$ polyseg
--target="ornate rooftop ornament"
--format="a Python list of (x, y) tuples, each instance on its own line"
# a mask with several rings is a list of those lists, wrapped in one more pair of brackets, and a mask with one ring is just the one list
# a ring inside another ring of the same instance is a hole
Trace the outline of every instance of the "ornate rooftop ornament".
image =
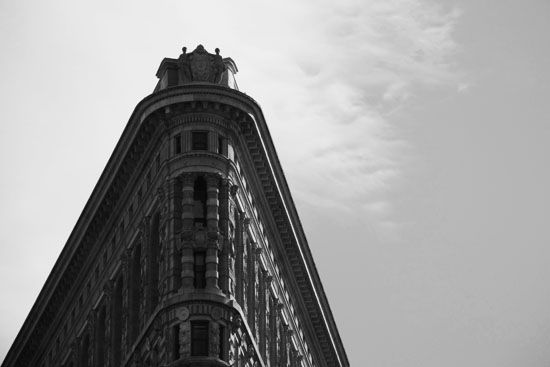
[(211, 54), (206, 51), (202, 45), (198, 45), (192, 53), (186, 54), (186, 47), (181, 48), (183, 52), (178, 59), (178, 63), (180, 75), (180, 79), (183, 83), (195, 81), (209, 82), (218, 84), (221, 81), (222, 73), (227, 69), (220, 54), (219, 48), (215, 49), (216, 54)]
[(202, 45), (198, 45), (194, 51), (187, 53), (187, 47), (182, 47), (182, 53), (178, 59), (165, 58), (162, 62), (158, 70), (156, 76), (160, 79), (155, 91), (178, 85), (182, 85), (192, 83), (209, 83), (221, 85), (234, 89), (238, 89), (233, 75), (237, 72), (236, 66), (231, 58), (221, 58), (219, 48), (215, 48), (215, 54), (208, 53)]

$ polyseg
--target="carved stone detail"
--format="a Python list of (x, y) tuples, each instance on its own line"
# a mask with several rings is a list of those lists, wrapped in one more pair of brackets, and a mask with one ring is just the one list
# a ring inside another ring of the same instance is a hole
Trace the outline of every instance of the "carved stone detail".
[(189, 318), (190, 312), (188, 308), (186, 307), (181, 307), (183, 308), (179, 308), (176, 312), (176, 317), (181, 321), (185, 321)]
[(215, 49), (216, 54), (211, 54), (206, 51), (202, 45), (199, 45), (194, 51), (188, 54), (185, 46), (182, 49), (182, 53), (178, 60), (180, 83), (197, 82), (201, 82), (220, 83), (222, 74), (226, 69), (226, 67), (221, 56), (219, 54), (219, 48)]

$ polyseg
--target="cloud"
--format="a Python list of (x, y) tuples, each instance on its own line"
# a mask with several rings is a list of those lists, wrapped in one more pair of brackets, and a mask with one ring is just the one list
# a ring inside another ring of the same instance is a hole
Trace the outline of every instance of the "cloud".
[(392, 124), (391, 113), (407, 104), (416, 91), (424, 87), (456, 87), (458, 81), (452, 58), (459, 48), (451, 35), (461, 12), (456, 9), (446, 9), (431, 1), (413, 0), (351, 1), (292, 4), (292, 15), (277, 14), (277, 7), (268, 10), (279, 23), (278, 32), (270, 33), (265, 40), (275, 52), (258, 56), (264, 60), (269, 59), (261, 72), (270, 74), (274, 79), (255, 93), (270, 101), (264, 108), (284, 167), (297, 200), (316, 207), (328, 207), (339, 211), (358, 210), (389, 227), (388, 217), (392, 209), (388, 199), (389, 191), (401, 176), (403, 162), (411, 151), (410, 145), (399, 137), (399, 127)]

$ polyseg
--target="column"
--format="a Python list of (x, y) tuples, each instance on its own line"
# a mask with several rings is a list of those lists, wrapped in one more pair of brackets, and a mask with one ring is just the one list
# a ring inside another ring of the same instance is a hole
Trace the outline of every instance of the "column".
[(125, 358), (128, 347), (129, 349), (128, 336), (128, 322), (129, 290), (129, 269), (130, 251), (126, 250), (123, 254), (122, 261), (122, 294), (121, 327), (121, 346), (120, 361), (123, 361)]
[(182, 224), (181, 221), (181, 207), (182, 193), (180, 180), (177, 178), (168, 178), (164, 185), (164, 190), (165, 196), (163, 206), (161, 212), (161, 233), (166, 242), (162, 244), (167, 250), (167, 270), (168, 274), (167, 279), (167, 294), (177, 293), (181, 286), (181, 255), (176, 234), (180, 232)]
[[(288, 328), (288, 324), (284, 322), (282, 322), (281, 328), (280, 350), (279, 366), (282, 367), (287, 367), (288, 361), (287, 345), (287, 341), (289, 329)], [(281, 320), (282, 321), (282, 317)]]
[(105, 316), (105, 334), (104, 357), (105, 365), (108, 365), (111, 358), (111, 344), (110, 340), (112, 324), (112, 307), (112, 303), (113, 281), (107, 281), (104, 285), (103, 290), (104, 294)]
[(236, 258), (235, 262), (236, 282), (236, 299), (240, 306), (244, 309), (243, 301), (244, 295), (243, 296), (244, 282), (243, 259), (244, 255), (243, 232), (244, 220), (244, 213), (239, 212), (236, 208), (235, 215), (236, 219), (235, 230), (235, 236)]
[(220, 232), (221, 250), (219, 268), (219, 275), (220, 279), (219, 282), (222, 292), (229, 296), (231, 294), (230, 289), (231, 282), (229, 265), (230, 265), (230, 248), (231, 241), (229, 231), (229, 182), (226, 178), (221, 180), (219, 197), (220, 199), (219, 209), (220, 223), (219, 221)]
[(182, 269), (181, 273), (183, 292), (190, 292), (194, 289), (193, 282), (194, 277), (193, 264), (194, 262), (193, 249), (194, 231), (193, 233), (194, 222), (193, 205), (194, 179), (194, 175), (190, 173), (184, 173), (180, 178), (182, 185), (182, 212), (181, 216), (182, 220), (182, 234), (181, 238), (182, 242), (182, 255), (181, 257)]
[(259, 309), (259, 316), (260, 320), (259, 327), (260, 328), (259, 333), (259, 344), (260, 352), (264, 360), (267, 364), (266, 352), (267, 346), (267, 305), (266, 298), (268, 293), (267, 290), (269, 288), (271, 280), (271, 276), (269, 276), (267, 271), (262, 269), (261, 271), (260, 282)]
[(219, 218), (218, 211), (219, 203), (218, 198), (219, 188), (218, 190), (219, 178), (217, 175), (206, 175), (207, 191), (207, 239), (206, 264), (206, 272), (205, 276), (207, 289), (219, 289), (218, 284), (218, 245), (219, 239), (218, 222)]
[(270, 366), (274, 367), (277, 366), (277, 362), (278, 336), (278, 330), (277, 326), (278, 322), (278, 312), (279, 302), (274, 296), (271, 300), (270, 311), (270, 318), (269, 322), (270, 326), (270, 341), (269, 345), (270, 353)]
[(248, 304), (247, 311), (247, 318), (249, 326), (254, 337), (256, 333), (255, 320), (255, 307), (256, 299), (255, 295), (256, 283), (256, 243), (251, 241), (248, 245), (248, 256), (247, 271), (248, 275), (247, 304)]
[(143, 299), (142, 310), (144, 310), (144, 320), (148, 319), (152, 311), (151, 302), (151, 288), (152, 284), (151, 279), (151, 264), (152, 252), (151, 243), (150, 222), (151, 216), (145, 216), (139, 225), (140, 236), (140, 241), (143, 245), (142, 263), (141, 267), (142, 271)]

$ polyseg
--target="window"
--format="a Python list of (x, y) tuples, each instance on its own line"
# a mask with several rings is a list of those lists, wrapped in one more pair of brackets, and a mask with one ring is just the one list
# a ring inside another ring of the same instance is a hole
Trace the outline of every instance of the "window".
[(181, 136), (182, 135), (178, 134), (174, 136), (173, 145), (174, 143), (174, 150), (175, 154), (180, 154), (182, 151)]
[(180, 325), (178, 324), (173, 326), (173, 359), (174, 361), (179, 359), (180, 357)]
[(121, 360), (121, 352), (122, 330), (122, 313), (123, 301), (122, 297), (123, 289), (123, 285), (122, 276), (119, 275), (117, 282), (116, 282), (113, 300), (113, 316), (112, 314), (113, 322), (113, 329), (112, 333), (113, 337), (113, 349), (112, 349), (114, 365), (119, 367)]
[(208, 356), (208, 333), (209, 325), (208, 321), (191, 321), (191, 356)]
[(81, 345), (80, 356), (80, 366), (85, 367), (89, 367), (89, 354), (90, 342), (90, 338), (88, 334), (86, 334), (83, 340)]
[(95, 351), (96, 353), (95, 357), (97, 366), (103, 366), (105, 358), (105, 345), (106, 339), (105, 341), (106, 319), (106, 309), (104, 305), (100, 311), (96, 327)]
[(206, 266), (205, 262), (206, 254), (204, 251), (197, 251), (194, 255), (194, 284), (195, 288), (200, 289), (205, 288), (206, 284), (205, 274), (206, 272)]
[(224, 150), (223, 148), (224, 142), (224, 141), (223, 137), (219, 136), (218, 139), (218, 154), (223, 154)]
[(195, 131), (193, 132), (192, 133), (192, 149), (195, 150), (208, 150), (208, 132), (204, 131)]
[(225, 329), (223, 325), (219, 325), (219, 359), (223, 360), (224, 352), (224, 343)]
[(193, 192), (194, 199), (194, 206), (193, 210), (194, 214), (194, 224), (202, 224), (204, 227), (206, 224), (207, 202), (207, 187), (206, 182), (203, 177), (199, 177), (195, 180), (194, 187), (194, 194)]
[(139, 319), (140, 305), (141, 277), (141, 246), (137, 244), (133, 251), (131, 267), (130, 285), (129, 294), (129, 307), (130, 329), (129, 337), (130, 343), (133, 343), (137, 338), (139, 331), (140, 317)]
[(151, 302), (149, 311), (152, 312), (157, 305), (158, 301), (158, 289), (159, 267), (159, 262), (158, 260), (160, 232), (159, 226), (160, 216), (159, 212), (156, 212), (153, 216), (150, 226), (150, 240), (149, 244), (150, 256), (148, 256), (150, 273), (149, 271), (149, 279), (151, 287)]

